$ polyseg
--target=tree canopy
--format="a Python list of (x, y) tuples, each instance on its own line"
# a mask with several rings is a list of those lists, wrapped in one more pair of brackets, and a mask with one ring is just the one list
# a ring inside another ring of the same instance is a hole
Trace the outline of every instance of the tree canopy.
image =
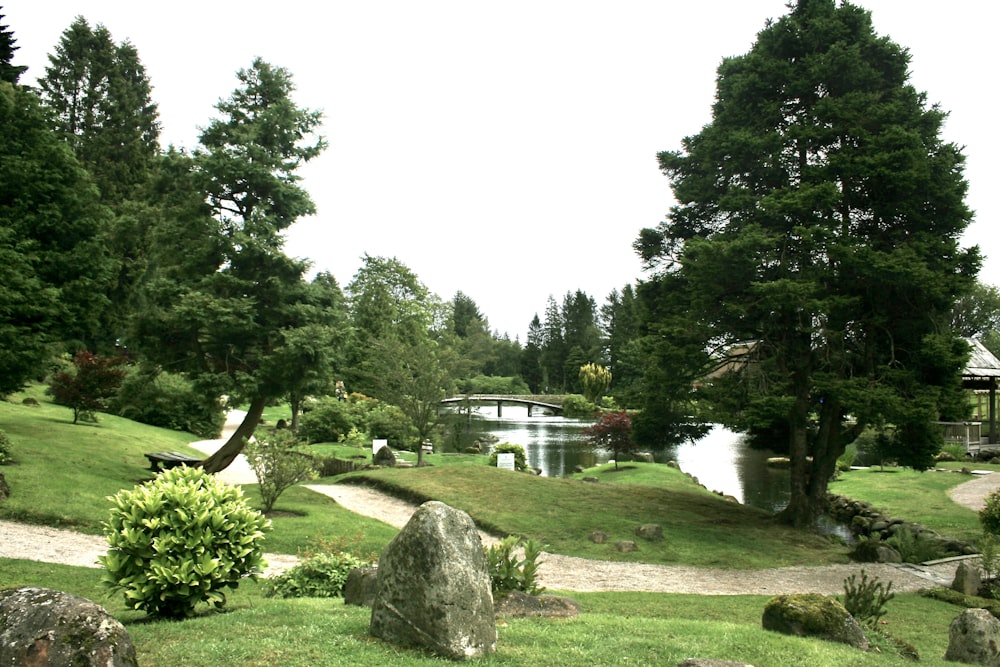
[(239, 87), (217, 106), (223, 117), (211, 121), (201, 135), (201, 147), (190, 159), (176, 154), (168, 159), (181, 170), (174, 177), (189, 185), (205, 204), (169, 190), (164, 195), (181, 215), (169, 216), (160, 232), (173, 240), (158, 244), (157, 276), (149, 282), (147, 306), (137, 317), (136, 339), (145, 353), (169, 369), (186, 371), (211, 395), (227, 395), (233, 402), (249, 402), (248, 416), (226, 444), (203, 464), (210, 473), (226, 467), (242, 449), (244, 438), (251, 436), (268, 401), (296, 390), (287, 364), (317, 357), (317, 351), (303, 340), (327, 332), (337, 321), (302, 277), (308, 265), (284, 254), (282, 232), (298, 218), (316, 211), (310, 197), (298, 184), (297, 167), (320, 153), (326, 143), (320, 138), (310, 141), (321, 120), (320, 113), (299, 108), (289, 99), (293, 89), (290, 73), (256, 58), (251, 67), (238, 72)]
[(635, 247), (657, 275), (639, 288), (648, 315), (649, 359), (658, 365), (647, 375), (648, 408), (667, 408), (679, 423), (685, 413), (693, 382), (703, 382), (702, 395), (727, 402), (730, 423), (746, 428), (781, 425), (792, 460), (791, 502), (784, 515), (795, 524), (806, 523), (819, 510), (837, 457), (862, 427), (893, 425), (902, 441), (901, 462), (925, 468), (935, 445), (929, 422), (954, 406), (965, 349), (947, 326), (954, 300), (971, 287), (980, 260), (977, 249), (963, 250), (957, 241), (973, 215), (964, 203), (966, 188), (961, 150), (939, 138), (945, 114), (908, 83), (910, 57), (905, 49), (874, 32), (869, 11), (832, 0), (801, 0), (790, 5), (790, 14), (764, 27), (749, 54), (725, 59), (719, 67), (712, 121), (697, 134), (683, 139), (683, 150), (662, 152), (658, 159), (678, 202), (662, 225), (642, 232)]

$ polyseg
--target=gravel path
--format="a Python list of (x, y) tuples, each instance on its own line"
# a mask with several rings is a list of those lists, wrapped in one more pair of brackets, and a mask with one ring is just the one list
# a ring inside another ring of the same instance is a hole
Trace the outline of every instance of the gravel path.
[[(860, 571), (861, 564), (777, 568), (760, 570), (727, 570), (590, 560), (544, 552), (539, 570), (541, 584), (549, 589), (571, 591), (635, 591), (693, 593), (713, 595), (759, 594), (764, 595), (804, 592), (834, 594), (842, 592), (847, 577)], [(98, 568), (97, 556), (106, 552), (107, 544), (102, 537), (47, 527), (0, 521), (0, 557)], [(417, 506), (363, 486), (338, 484), (334, 485), (306, 485), (312, 490), (332, 498), (346, 509), (400, 528), (408, 521)], [(865, 572), (885, 582), (892, 581), (894, 591), (910, 591), (952, 583), (957, 560), (928, 566), (864, 564)], [(985, 496), (1000, 486), (1000, 477), (986, 473), (950, 490), (949, 495), (955, 502), (977, 510), (982, 507)], [(236, 484), (257, 482), (244, 457), (240, 457), (220, 475), (225, 481)], [(264, 576), (273, 576), (296, 563), (294, 555), (266, 554), (269, 567)], [(221, 439), (191, 443), (201, 451), (212, 453), (225, 441)], [(227, 428), (235, 428), (242, 415), (232, 414)], [(496, 538), (480, 532), (485, 544), (496, 543)]]

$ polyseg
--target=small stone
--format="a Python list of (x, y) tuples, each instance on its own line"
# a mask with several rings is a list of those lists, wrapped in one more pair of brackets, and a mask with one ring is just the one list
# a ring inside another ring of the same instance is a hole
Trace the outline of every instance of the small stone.
[(647, 540), (654, 541), (663, 540), (663, 530), (661, 526), (657, 524), (642, 524), (635, 529), (635, 534), (640, 537)]
[(590, 541), (596, 544), (603, 544), (607, 542), (610, 536), (605, 532), (600, 530), (594, 530), (589, 536)]
[(345, 604), (350, 605), (372, 607), (377, 589), (377, 567), (359, 567), (350, 571), (345, 583), (343, 594)]
[(624, 540), (616, 543), (615, 547), (618, 552), (624, 553), (628, 553), (637, 551), (638, 549), (636, 542), (629, 540)]

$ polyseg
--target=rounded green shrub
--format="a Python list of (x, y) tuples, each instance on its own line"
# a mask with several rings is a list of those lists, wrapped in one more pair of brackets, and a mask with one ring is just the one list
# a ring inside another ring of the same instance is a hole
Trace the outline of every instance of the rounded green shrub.
[(496, 467), (498, 460), (498, 454), (503, 453), (513, 453), (515, 456), (515, 469), (519, 471), (523, 471), (527, 469), (527, 462), (525, 453), (523, 448), (520, 444), (505, 443), (501, 443), (493, 446), (490, 456), (490, 466)]
[(349, 553), (320, 553), (312, 556), (280, 575), (266, 580), (263, 586), (264, 596), (282, 598), (315, 597), (327, 598), (343, 596), (343, 590), (349, 574), (353, 569), (371, 565)]
[(568, 394), (564, 396), (562, 404), (563, 411), (563, 415), (570, 418), (588, 418), (593, 416), (597, 410), (596, 406), (592, 402), (587, 400), (584, 396), (576, 394)]
[(159, 474), (155, 479), (110, 497), (113, 505), (109, 520), (103, 524), (110, 551), (98, 559), (106, 569), (101, 581), (111, 589), (123, 592), (127, 605), (154, 616), (174, 618), (192, 616), (198, 603), (205, 602), (219, 609), (225, 605), (224, 588), (237, 588), (242, 578), (255, 578), (264, 567), (261, 543), (271, 522), (247, 503), (240, 488), (224, 483), (196, 467), (176, 467)]
[(1000, 535), (1000, 492), (994, 491), (986, 497), (984, 506), (979, 513), (979, 518), (982, 526), (985, 533), (993, 535)]
[(298, 431), (299, 435), (309, 443), (336, 442), (349, 433), (352, 428), (358, 426), (360, 421), (357, 408), (347, 401), (339, 401), (333, 398), (325, 397), (310, 405), (300, 418)]
[(130, 368), (117, 394), (108, 405), (110, 411), (123, 417), (146, 424), (174, 430), (189, 432), (204, 438), (217, 438), (224, 424), (225, 412), (221, 403), (217, 398), (206, 398), (203, 392), (197, 390), (194, 384), (182, 376), (157, 369), (139, 368)]

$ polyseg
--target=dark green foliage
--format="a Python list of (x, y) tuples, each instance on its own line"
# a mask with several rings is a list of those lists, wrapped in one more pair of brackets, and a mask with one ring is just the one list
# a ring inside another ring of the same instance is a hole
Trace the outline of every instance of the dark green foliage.
[(644, 231), (634, 245), (655, 275), (640, 287), (648, 367), (643, 420), (661, 420), (656, 430), (670, 434), (669, 419), (681, 425), (700, 413), (691, 409), (692, 387), (701, 385), (697, 398), (718, 403), (711, 414), (740, 429), (785, 422), (792, 462), (791, 499), (783, 517), (796, 525), (809, 525), (824, 503), (826, 487), (842, 449), (867, 425), (892, 423), (898, 428), (896, 459), (919, 468), (929, 465), (936, 443), (928, 423), (959, 410), (959, 377), (967, 352), (948, 327), (955, 301), (971, 289), (980, 261), (978, 249), (961, 249), (959, 241), (970, 220), (961, 150), (939, 138), (945, 114), (909, 84), (909, 54), (901, 47), (875, 34), (870, 13), (854, 5), (826, 0), (792, 3), (788, 15), (764, 27), (749, 54), (724, 59), (719, 68), (712, 122), (683, 141), (682, 150), (660, 153), (660, 167), (669, 178), (678, 203), (658, 229)]
[(0, 465), (5, 465), (13, 461), (11, 443), (8, 435), (4, 431), (0, 430)]
[(1000, 535), (1000, 492), (995, 491), (986, 497), (984, 506), (979, 513), (979, 518), (985, 532), (991, 535)]
[(267, 579), (263, 586), (264, 595), (268, 597), (287, 598), (297, 598), (306, 597), (325, 598), (342, 597), (344, 586), (350, 573), (353, 569), (370, 565), (352, 554), (340, 552), (338, 553), (320, 553), (312, 555), (297, 565), (280, 575)]
[(198, 604), (205, 602), (218, 609), (225, 606), (225, 588), (236, 588), (245, 577), (256, 578), (263, 565), (262, 541), (271, 524), (263, 515), (252, 509), (244, 499), (240, 487), (227, 484), (197, 468), (180, 466), (161, 473), (152, 481), (118, 493), (112, 497), (113, 508), (104, 529), (110, 548), (99, 560), (106, 569), (101, 581), (110, 589), (122, 592), (129, 607), (160, 617), (181, 618), (193, 615)]
[(562, 407), (564, 416), (574, 418), (592, 418), (597, 411), (597, 407), (583, 396), (578, 394), (568, 394), (563, 397)]
[(207, 398), (189, 381), (182, 376), (155, 369), (130, 367), (116, 396), (109, 402), (109, 411), (132, 420), (159, 427), (188, 432), (207, 439), (218, 437), (225, 420), (225, 412), (218, 398)]
[(307, 408), (301, 417), (298, 431), (299, 435), (309, 443), (330, 442), (337, 442), (347, 435), (352, 428), (364, 429), (364, 415), (366, 411), (362, 405), (350, 400), (340, 401), (331, 397), (324, 397), (308, 404)]
[(21, 389), (28, 380), (38, 377), (54, 342), (73, 340), (85, 341), (96, 336), (101, 313), (107, 301), (104, 295), (111, 281), (111, 268), (100, 236), (110, 221), (110, 211), (99, 203), (98, 192), (66, 144), (52, 130), (36, 96), (6, 82), (0, 82), (0, 184), (0, 310), (6, 315), (0, 319), (0, 396)]
[(461, 381), (461, 392), (469, 394), (516, 395), (523, 395), (532, 393), (523, 379), (519, 376), (490, 376), (480, 375)]
[[(7, 26), (0, 23), (0, 81), (5, 81), (13, 84), (17, 84), (21, 75), (26, 71), (27, 67), (23, 66), (16, 66), (12, 64), (14, 53), (19, 47), (15, 46), (16, 40)], [(0, 21), (4, 19), (4, 14), (0, 14)]]
[(851, 615), (858, 621), (872, 627), (876, 627), (879, 621), (886, 613), (885, 606), (895, 595), (891, 592), (892, 582), (885, 584), (876, 577), (869, 579), (867, 573), (862, 568), (860, 582), (853, 573), (845, 581), (844, 606)]
[[(543, 549), (542, 545), (534, 539), (525, 540), (514, 536), (507, 536), (499, 544), (484, 548), (487, 558), (493, 593), (500, 596), (511, 591), (519, 591), (535, 596), (545, 590), (538, 585), (538, 567), (541, 563), (538, 559)], [(524, 550), (519, 556), (518, 549)]]
[(514, 453), (515, 469), (519, 471), (523, 471), (527, 470), (527, 462), (525, 452), (522, 446), (518, 444), (508, 443), (499, 443), (492, 447), (489, 461), (489, 465), (493, 467), (497, 467), (498, 458), (498, 454), (505, 453)]

